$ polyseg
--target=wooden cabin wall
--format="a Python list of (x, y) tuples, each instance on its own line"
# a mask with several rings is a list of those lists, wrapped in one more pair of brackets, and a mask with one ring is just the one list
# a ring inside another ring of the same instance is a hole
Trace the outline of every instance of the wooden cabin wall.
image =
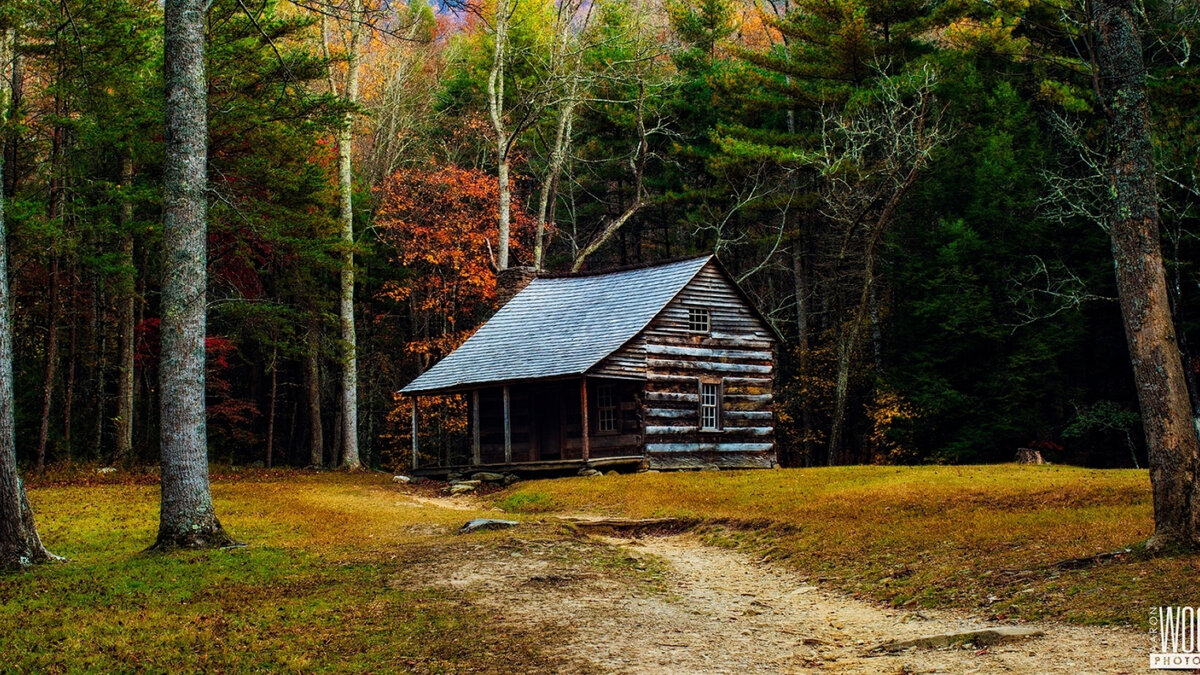
[[(683, 468), (712, 464), (725, 468), (761, 468), (775, 465), (773, 399), (774, 369), (774, 339), (771, 333), (752, 313), (724, 276), (710, 263), (644, 331), (636, 347), (644, 354), (646, 378), (644, 408), (647, 457), (651, 468)], [(699, 392), (701, 380), (722, 383), (723, 394), (722, 429), (715, 431), (700, 431)], [(711, 331), (705, 336), (688, 331), (688, 307), (705, 307), (710, 309)]]
[[(491, 387), (480, 390), (480, 403), (481, 461), (485, 464), (496, 464), (505, 462), (503, 399), (503, 387)], [(510, 386), (510, 407), (512, 458), (514, 462), (530, 460), (532, 446), (531, 433), (530, 391), (527, 386)]]
[[(589, 443), (590, 457), (596, 459), (602, 458), (635, 456), (643, 454), (642, 420), (641, 415), (641, 395), (642, 385), (641, 381), (619, 380), (598, 380), (590, 377), (588, 384), (589, 420)], [(574, 412), (567, 417), (566, 447), (570, 458), (578, 458), (582, 456), (581, 418), (578, 385), (573, 392), (564, 397), (568, 404), (567, 410)], [(598, 428), (599, 414), (597, 388), (602, 385), (613, 385), (618, 411), (618, 430), (610, 432), (600, 432)]]
[(710, 338), (718, 341), (739, 339), (774, 343), (772, 331), (758, 319), (714, 263), (709, 262), (688, 285), (645, 330), (591, 371), (598, 376), (643, 378), (647, 371), (647, 356), (645, 348), (647, 341), (653, 337), (695, 337), (687, 329), (687, 307), (709, 307), (714, 328)]

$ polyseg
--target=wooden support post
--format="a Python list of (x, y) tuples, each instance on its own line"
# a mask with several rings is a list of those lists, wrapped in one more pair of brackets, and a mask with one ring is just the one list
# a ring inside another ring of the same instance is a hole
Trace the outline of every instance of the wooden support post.
[(412, 400), (411, 425), (412, 423), (412, 468), (414, 471), (418, 469), (419, 461), (418, 420), (418, 397), (413, 395)]
[(587, 386), (587, 382), (586, 378), (581, 378), (580, 385), (581, 419), (582, 441), (582, 459), (585, 465), (589, 462), (590, 456), (588, 407)]
[(512, 460), (512, 444), (511, 421), (510, 398), (510, 389), (507, 384), (503, 386), (503, 406), (504, 428), (504, 440), (505, 464), (511, 464)]
[(480, 419), (480, 399), (479, 390), (477, 389), (472, 391), (472, 463), (477, 466), (481, 464), (481, 442)]

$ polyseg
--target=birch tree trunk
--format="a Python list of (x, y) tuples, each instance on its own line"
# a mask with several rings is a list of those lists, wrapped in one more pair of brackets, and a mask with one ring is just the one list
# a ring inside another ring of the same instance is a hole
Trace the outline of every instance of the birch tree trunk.
[(1097, 43), (1098, 84), (1108, 117), (1108, 169), (1113, 200), (1109, 226), (1119, 297), (1146, 436), (1154, 501), (1155, 532), (1147, 544), (1152, 548), (1200, 545), (1200, 497), (1197, 493), (1197, 473), (1200, 469), (1200, 442), (1193, 424), (1187, 387), (1170, 311), (1160, 243), (1157, 185), (1141, 41), (1135, 22), (1138, 10), (1133, 0), (1094, 0), (1092, 7)]
[[(338, 135), (338, 176), (339, 180), (341, 237), (344, 250), (342, 267), (340, 274), (339, 314), (343, 356), (341, 415), (341, 444), (344, 450), (342, 467), (353, 471), (361, 468), (358, 446), (357, 397), (358, 392), (357, 369), (357, 343), (354, 316), (354, 295), (355, 275), (353, 249), (354, 243), (352, 165), (354, 112), (347, 112)], [(358, 60), (364, 14), (363, 0), (351, 0), (348, 19), (349, 41), (346, 46), (346, 65), (347, 69), (344, 98), (352, 104), (358, 102)], [(330, 73), (329, 84), (332, 93), (337, 94), (333, 77)], [(322, 18), (323, 39), (332, 38), (325, 31), (326, 20)], [(330, 54), (327, 42), (324, 53)]]
[[(14, 426), (12, 351), (12, 329), (7, 268), (7, 235), (4, 218), (4, 191), (0, 188), (0, 569), (19, 569), (35, 563), (56, 559), (42, 546), (23, 487), (17, 473)], [(3, 177), (4, 157), (0, 156), (0, 186), (4, 186)]]
[(508, 39), (508, 27), (511, 14), (508, 0), (497, 0), (495, 24), (493, 63), (488, 80), (488, 99), (490, 116), (496, 136), (497, 150), (497, 170), (499, 205), (498, 222), (497, 268), (503, 270), (509, 267), (509, 250), (511, 207), (511, 190), (509, 172), (509, 160), (510, 140), (504, 118), (504, 84), (505, 55)]
[(164, 218), (163, 232), (164, 264), (161, 331), (160, 392), (162, 479), (160, 527), (155, 548), (202, 548), (228, 545), (231, 541), (216, 517), (209, 486), (205, 402), (207, 124), (205, 62), (205, 0), (166, 0), (164, 8), (165, 49)]
[(118, 378), (115, 462), (128, 462), (132, 455), (132, 433), (133, 429), (135, 328), (134, 322), (136, 294), (133, 235), (131, 231), (133, 215), (133, 205), (130, 193), (133, 175), (132, 159), (127, 155), (122, 158), (121, 183), (123, 195), (119, 216), (121, 228), (121, 254), (122, 274), (118, 310), (119, 337)]

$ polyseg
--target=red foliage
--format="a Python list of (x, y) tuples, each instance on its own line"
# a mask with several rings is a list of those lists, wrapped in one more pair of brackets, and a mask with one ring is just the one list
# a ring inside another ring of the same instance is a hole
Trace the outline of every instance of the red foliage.
[(231, 286), (244, 298), (258, 299), (264, 296), (265, 292), (259, 270), (268, 265), (274, 248), (267, 242), (247, 228), (236, 228), (232, 230), (222, 231), (213, 228), (208, 233), (209, 271), (214, 282)]
[[(206, 369), (206, 409), (210, 424), (218, 434), (238, 443), (249, 443), (254, 441), (254, 435), (250, 430), (255, 419), (261, 414), (252, 400), (231, 398), (233, 387), (227, 376), (233, 365), (231, 361), (237, 350), (237, 344), (228, 338), (208, 335), (205, 339)], [(136, 343), (135, 356), (135, 367), (144, 368), (157, 365), (161, 349), (160, 340), (161, 318), (150, 318), (135, 326)]]
[[(491, 257), (497, 248), (499, 199), (496, 178), (481, 171), (450, 166), (431, 169), (403, 169), (393, 173), (379, 190), (381, 205), (376, 221), (384, 242), (392, 247), (394, 260), (413, 272), (404, 279), (385, 286), (384, 297), (407, 304), (427, 328), (407, 346), (410, 354), (437, 357), (460, 345), (481, 315), (494, 303), (496, 278)], [(518, 260), (528, 248), (535, 225), (531, 217), (519, 206), (521, 200), (514, 197), (511, 217), (510, 257)]]

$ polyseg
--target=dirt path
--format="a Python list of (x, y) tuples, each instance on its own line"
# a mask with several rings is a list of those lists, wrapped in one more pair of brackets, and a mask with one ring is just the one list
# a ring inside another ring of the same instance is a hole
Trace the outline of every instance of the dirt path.
[(518, 529), (500, 546), (477, 545), (439, 561), (435, 583), (467, 592), (513, 625), (545, 630), (549, 648), (564, 661), (558, 672), (679, 673), (1027, 673), (1130, 673), (1145, 670), (1149, 639), (1130, 630), (1044, 624), (1045, 637), (983, 650), (967, 648), (926, 649), (879, 656), (866, 656), (867, 648), (880, 642), (985, 627), (981, 622), (947, 612), (914, 613), (887, 609), (815, 586), (781, 565), (758, 563), (738, 551), (706, 546), (690, 535), (652, 536), (633, 539), (526, 540)]

